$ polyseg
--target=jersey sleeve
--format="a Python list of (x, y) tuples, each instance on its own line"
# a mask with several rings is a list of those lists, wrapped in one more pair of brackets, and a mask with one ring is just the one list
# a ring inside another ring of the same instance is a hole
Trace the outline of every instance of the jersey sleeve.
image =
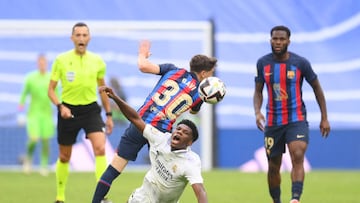
[(161, 64), (159, 65), (160, 69), (160, 71), (158, 75), (163, 75), (172, 70), (178, 69), (180, 68), (178, 68), (173, 64), (167, 63), (165, 64)]
[(54, 61), (52, 66), (50, 79), (54, 81), (58, 81), (60, 79), (61, 69), (61, 64), (59, 58), (56, 58), (55, 61)]
[(255, 78), (255, 82), (258, 83), (264, 83), (265, 81), (264, 82), (263, 70), (263, 66), (262, 59), (259, 59), (257, 62), (256, 67)]
[(185, 178), (189, 181), (190, 185), (197, 183), (203, 183), (203, 178), (201, 172), (201, 162), (199, 156), (194, 153), (189, 158), (188, 164), (189, 162), (189, 164), (185, 171)]
[(310, 83), (317, 78), (317, 76), (312, 67), (310, 63), (307, 59), (303, 58), (302, 64), (303, 63), (300, 67), (302, 67), (302, 73), (307, 82)]
[(200, 98), (196, 101), (197, 103), (192, 107), (191, 108), (192, 111), (197, 113), (198, 112), (199, 112), (203, 103), (203, 102)]
[(105, 77), (106, 71), (106, 64), (103, 59), (99, 56), (98, 57), (98, 61), (99, 71), (97, 77), (99, 79), (101, 79)]
[(20, 101), (18, 102), (22, 105), (24, 105), (26, 100), (26, 97), (29, 92), (29, 85), (30, 87), (29, 81), (31, 76), (29, 75), (31, 74), (28, 74), (25, 79), (25, 81), (20, 97)]
[(150, 145), (156, 145), (162, 142), (168, 138), (169, 137), (164, 135), (169, 133), (164, 133), (160, 131), (156, 128), (149, 124), (146, 124), (145, 128), (143, 132), (143, 136), (149, 141)]

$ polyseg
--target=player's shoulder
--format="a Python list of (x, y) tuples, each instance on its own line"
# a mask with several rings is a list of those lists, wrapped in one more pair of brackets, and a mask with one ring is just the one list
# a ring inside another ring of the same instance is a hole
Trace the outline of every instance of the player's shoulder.
[(29, 80), (34, 78), (35, 77), (39, 74), (39, 71), (34, 70), (29, 72), (25, 75), (25, 80)]
[(187, 71), (186, 69), (177, 67), (177, 66), (171, 63), (164, 63), (159, 65), (160, 69), (160, 73), (158, 74), (163, 75), (166, 73), (178, 74), (179, 71), (185, 71), (183, 72)]
[(270, 53), (266, 54), (258, 58), (257, 62), (259, 63), (259, 62), (272, 60), (273, 59), (272, 54), (273, 53)]
[(186, 156), (188, 161), (191, 163), (197, 164), (196, 165), (201, 163), (201, 160), (199, 155), (195, 152), (190, 149), (190, 150), (187, 151), (187, 156)]
[(88, 56), (96, 58), (100, 58), (101, 60), (101, 56), (99, 54), (92, 51), (87, 50), (86, 53)]
[(61, 53), (60, 53), (56, 56), (55, 60), (62, 61), (62, 60), (66, 60), (74, 56), (75, 54), (74, 50), (67, 50), (69, 51), (65, 51)]
[(298, 54), (293, 52), (289, 52), (290, 56), (290, 60), (296, 63), (306, 64), (310, 64), (310, 63), (307, 58)]

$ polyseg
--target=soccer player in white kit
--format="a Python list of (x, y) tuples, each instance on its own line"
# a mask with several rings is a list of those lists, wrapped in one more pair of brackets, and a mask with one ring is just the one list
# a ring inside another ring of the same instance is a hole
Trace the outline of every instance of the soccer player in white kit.
[(128, 199), (128, 203), (177, 203), (188, 182), (191, 185), (199, 203), (207, 203), (207, 195), (203, 185), (203, 180), (201, 172), (201, 161), (198, 155), (189, 148), (198, 138), (198, 131), (196, 126), (192, 121), (185, 119), (180, 121), (172, 133), (164, 133), (158, 130), (149, 124), (145, 123), (135, 110), (115, 94), (111, 88), (107, 87), (100, 87), (99, 92), (105, 92), (112, 99), (114, 100), (128, 120), (134, 124), (148, 141), (150, 145), (149, 155), (150, 153), (151, 168), (146, 174), (142, 186), (135, 190)]

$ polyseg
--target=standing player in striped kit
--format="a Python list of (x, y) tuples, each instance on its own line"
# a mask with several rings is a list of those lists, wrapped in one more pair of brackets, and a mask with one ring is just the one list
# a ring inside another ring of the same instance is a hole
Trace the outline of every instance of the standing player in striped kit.
[[(306, 116), (306, 110), (305, 105), (302, 99), (302, 85), (304, 77), (312, 87), (321, 112), (320, 130), (323, 137), (328, 137), (330, 130), (330, 126), (327, 117), (327, 113), (325, 97), (319, 81), (310, 64), (306, 59), (292, 52), (288, 52), (287, 48), (290, 43), (290, 30), (284, 26), (276, 26), (270, 31), (272, 52), (260, 58), (257, 62), (257, 74), (255, 77), (255, 91), (253, 99), (257, 127), (264, 132), (265, 138), (265, 145), (268, 161), (268, 183), (269, 191), (274, 203), (280, 203), (280, 187), (281, 179), (280, 170), (282, 155), (285, 151), (285, 144), (287, 144), (292, 162), (291, 181), (292, 179), (292, 195), (290, 203), (299, 203), (301, 194), (303, 190), (303, 184), (305, 175), (303, 163), (309, 139), (309, 128)], [(268, 95), (268, 102), (266, 108), (266, 122), (264, 116), (261, 112), (261, 108), (263, 101), (263, 89), (265, 83)]]
[[(202, 102), (198, 94), (198, 85), (204, 79), (213, 75), (217, 61), (217, 59), (203, 55), (197, 55), (193, 56), (190, 62), (190, 72), (183, 68), (179, 68), (172, 64), (156, 64), (152, 63), (147, 59), (150, 55), (150, 42), (146, 40), (140, 43), (138, 59), (138, 65), (140, 70), (145, 73), (149, 73), (161, 75), (161, 77), (151, 93), (149, 94), (144, 103), (138, 111), (139, 114), (145, 122), (155, 127), (162, 132), (171, 132), (173, 124), (180, 115), (188, 110), (192, 113), (197, 113), (200, 109)], [(97, 185), (92, 202), (99, 203), (109, 191), (112, 181), (119, 176), (126, 166), (129, 160), (135, 160), (139, 151), (147, 142), (142, 133), (131, 123), (122, 136), (117, 149), (117, 155), (115, 155), (111, 163), (103, 174)]]

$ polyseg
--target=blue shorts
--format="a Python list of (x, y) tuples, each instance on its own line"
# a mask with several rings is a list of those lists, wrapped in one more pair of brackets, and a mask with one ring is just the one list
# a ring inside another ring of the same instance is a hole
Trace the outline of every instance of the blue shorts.
[(141, 149), (142, 147), (148, 143), (147, 139), (143, 136), (142, 132), (140, 132), (131, 122), (128, 127), (125, 131), (121, 138), (117, 149), (117, 153), (119, 156), (128, 160), (135, 161), (137, 157), (138, 153)]
[(298, 140), (303, 141), (307, 143), (309, 142), (309, 129), (308, 122), (306, 121), (299, 121), (301, 122), (297, 122), (286, 124), (287, 125), (277, 126), (267, 127), (266, 126), (264, 136), (265, 134), (265, 141), (264, 145), (266, 150), (266, 153), (268, 158), (280, 155), (281, 153), (285, 153), (285, 144)]

